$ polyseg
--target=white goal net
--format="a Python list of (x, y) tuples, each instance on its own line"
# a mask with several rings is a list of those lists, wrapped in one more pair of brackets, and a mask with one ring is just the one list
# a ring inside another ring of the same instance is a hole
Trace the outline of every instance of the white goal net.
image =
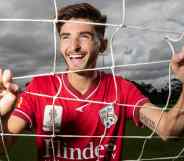
[[(96, 0), (86, 0), (90, 3), (98, 7), (108, 18), (108, 22), (105, 24), (90, 23), (97, 25), (103, 25), (107, 26), (106, 35), (109, 41), (107, 51), (99, 57), (96, 69), (85, 69), (88, 70), (103, 70), (113, 74), (113, 76), (117, 75), (121, 75), (126, 78), (135, 81), (144, 81), (153, 84), (159, 88), (167, 82), (168, 88), (167, 101), (161, 105), (163, 111), (168, 110), (170, 98), (172, 93), (171, 79), (174, 78), (171, 71), (169, 64), (171, 56), (181, 49), (184, 42), (184, 15), (183, 17), (184, 6), (182, 0), (178, 0), (174, 1), (170, 0), (115, 0), (102, 1)], [(33, 2), (31, 1), (15, 0), (11, 2), (3, 0), (0, 4), (0, 65), (4, 68), (9, 68), (13, 70), (15, 74), (14, 80), (19, 83), (23, 84), (35, 76), (39, 76), (52, 75), (56, 73), (66, 73), (64, 62), (59, 54), (58, 36), (56, 31), (57, 15), (57, 10), (62, 6), (82, 2), (78, 0), (40, 0)], [(128, 130), (125, 136), (121, 136), (124, 140), (126, 147), (122, 155), (128, 155), (122, 159), (128, 161), (161, 160), (169, 160), (176, 161), (184, 159), (184, 145), (182, 142), (183, 138), (176, 143), (163, 143), (155, 134), (156, 129), (152, 132), (138, 129), (133, 127)], [(1, 131), (1, 138), (4, 142), (4, 137), (8, 135), (26, 137), (34, 137), (38, 135), (33, 133), (17, 134), (14, 135)], [(55, 130), (53, 127), (53, 134), (46, 136), (38, 136), (41, 137), (95, 137), (93, 136), (59, 135), (55, 135)], [(47, 96), (39, 92), (28, 94), (44, 97), (53, 97), (53, 106), (59, 95), (51, 96)], [(9, 161), (13, 160), (4, 143), (5, 160)], [(104, 131), (104, 135), (94, 136), (100, 138), (106, 137), (106, 131)], [(101, 103), (94, 100), (87, 100), (94, 103)], [(133, 105), (121, 105), (129, 107)], [(53, 147), (53, 154), (56, 155), (54, 149)], [(73, 23), (83, 23), (81, 22), (70, 22)], [(69, 100), (72, 98), (63, 98)], [(77, 100), (86, 102), (86, 100)], [(111, 136), (115, 138), (120, 136)]]

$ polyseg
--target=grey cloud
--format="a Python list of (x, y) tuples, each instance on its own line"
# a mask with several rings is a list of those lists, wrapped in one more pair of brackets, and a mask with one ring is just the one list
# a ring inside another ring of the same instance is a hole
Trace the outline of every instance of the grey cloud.
[(168, 75), (169, 68), (168, 63), (165, 63), (161, 64), (155, 64), (145, 65), (133, 66), (129, 66), (117, 68), (115, 70), (116, 73), (121, 75), (129, 79), (134, 80), (150, 80), (159, 79), (160, 77), (164, 77)]
[(16, 22), (12, 22), (10, 23), (6, 23), (8, 28), (4, 28), (5, 25), (0, 27), (1, 28), (0, 33), (0, 57), (1, 55), (0, 64), (5, 68), (10, 68), (14, 70), (16, 74), (16, 76), (20, 76), (19, 74), (25, 75), (32, 72), (33, 73), (38, 73), (34, 71), (36, 71), (40, 68), (46, 68), (48, 69), (43, 72), (48, 72), (50, 68), (53, 58), (54, 54), (54, 45), (52, 29), (52, 25), (48, 24), (36, 23), (31, 23), (27, 22), (23, 23)]
[(53, 15), (54, 11), (54, 5), (53, 1), (49, 0), (41, 0), (35, 1), (37, 0), (30, 1), (18, 0), (20, 1), (15, 0), (11, 0), (11, 2), (4, 0), (2, 0), (1, 3), (2, 4), (3, 4), (8, 7), (0, 7), (3, 11), (3, 17), (1, 14), (1, 18), (19, 18), (43, 19), (48, 18), (52, 15)]
[(171, 57), (171, 51), (167, 43), (165, 42), (167, 41), (161, 41), (160, 44), (157, 45), (159, 46), (151, 48), (149, 52), (150, 53), (149, 56), (148, 60), (152, 61), (165, 60), (169, 60)]
[[(168, 19), (176, 19), (180, 21), (183, 21), (182, 10), (183, 12), (184, 7), (182, 3), (182, 1), (178, 1), (166, 0), (162, 1), (156, 0), (153, 1), (149, 0), (148, 1), (142, 0), (138, 1), (132, 0), (128, 0), (127, 3), (127, 8), (128, 6), (127, 13), (127, 22), (128, 24), (146, 26), (146, 27), (155, 28), (160, 28), (170, 30), (178, 31), (182, 31), (182, 30), (181, 26), (177, 25), (177, 23), (173, 24), (168, 22)], [(171, 26), (174, 25), (175, 27)]]

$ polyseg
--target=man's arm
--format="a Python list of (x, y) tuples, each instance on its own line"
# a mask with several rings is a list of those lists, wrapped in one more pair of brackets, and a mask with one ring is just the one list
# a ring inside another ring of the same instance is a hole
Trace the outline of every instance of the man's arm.
[(150, 103), (145, 103), (141, 109), (140, 110), (139, 114), (141, 122), (146, 126), (152, 130), (156, 130), (155, 132), (162, 138), (165, 140), (170, 136), (177, 136), (182, 135), (182, 132), (184, 132), (184, 47), (181, 52), (177, 54), (174, 55), (171, 60), (171, 66), (174, 73), (178, 79), (182, 82), (183, 82), (182, 91), (178, 101), (177, 102), (171, 109), (170, 111), (166, 112), (162, 112), (160, 108)]
[[(18, 85), (13, 83), (12, 80), (12, 73), (8, 70), (2, 71), (4, 70), (0, 69), (0, 114), (1, 120), (3, 127), (3, 131), (1, 131), (1, 133), (4, 132), (4, 133), (17, 134), (21, 132), (25, 127), (26, 126), (26, 122), (22, 119), (18, 117), (14, 116), (11, 116), (10, 112), (12, 109), (16, 100), (16, 96), (18, 89)], [(11, 136), (5, 136), (4, 138), (6, 146), (8, 146), (12, 144), (15, 137)], [(3, 143), (1, 138), (0, 141), (0, 151), (2, 154), (4, 150), (3, 147)]]
[(163, 140), (167, 140), (169, 136), (177, 136), (181, 135), (184, 130), (184, 107), (183, 109), (176, 106), (176, 105), (169, 111), (168, 112), (162, 111), (162, 109), (150, 103), (145, 103), (142, 108), (141, 108), (139, 113), (141, 122), (147, 127), (156, 132)]

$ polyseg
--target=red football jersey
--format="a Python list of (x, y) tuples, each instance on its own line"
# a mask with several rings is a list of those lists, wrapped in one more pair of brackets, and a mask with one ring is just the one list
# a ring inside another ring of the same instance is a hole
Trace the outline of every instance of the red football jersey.
[[(15, 115), (23, 119), (35, 128), (37, 136), (36, 139), (36, 144), (38, 148), (39, 160), (42, 161), (63, 161), (82, 160), (94, 161), (98, 160), (103, 161), (116, 161), (121, 160), (121, 155), (123, 147), (122, 142), (122, 138), (116, 136), (123, 136), (125, 128), (126, 119), (132, 119), (136, 125), (140, 125), (138, 114), (139, 108), (136, 106), (140, 106), (144, 103), (149, 101), (132, 83), (118, 76), (114, 77), (110, 74), (107, 74), (103, 72), (98, 72), (98, 81), (91, 86), (84, 94), (79, 93), (76, 89), (73, 88), (67, 78), (67, 74), (39, 77), (33, 79), (24, 92), (21, 93), (19, 97), (19, 102), (13, 113)], [(55, 137), (43, 136), (43, 135), (51, 135)]]

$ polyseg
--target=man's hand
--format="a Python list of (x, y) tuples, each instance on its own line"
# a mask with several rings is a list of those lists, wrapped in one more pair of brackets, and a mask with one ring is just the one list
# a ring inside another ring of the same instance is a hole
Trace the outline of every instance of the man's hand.
[(18, 90), (18, 88), (19, 88), (17, 84), (13, 83), (12, 78), (13, 76), (10, 70), (7, 70), (9, 69), (2, 71), (4, 70), (0, 69), (0, 116), (3, 116), (9, 112), (13, 107), (13, 105), (16, 99), (16, 94)]
[(180, 53), (175, 54), (172, 58), (171, 61), (171, 66), (174, 73), (178, 79), (184, 83), (184, 47), (183, 47)]

